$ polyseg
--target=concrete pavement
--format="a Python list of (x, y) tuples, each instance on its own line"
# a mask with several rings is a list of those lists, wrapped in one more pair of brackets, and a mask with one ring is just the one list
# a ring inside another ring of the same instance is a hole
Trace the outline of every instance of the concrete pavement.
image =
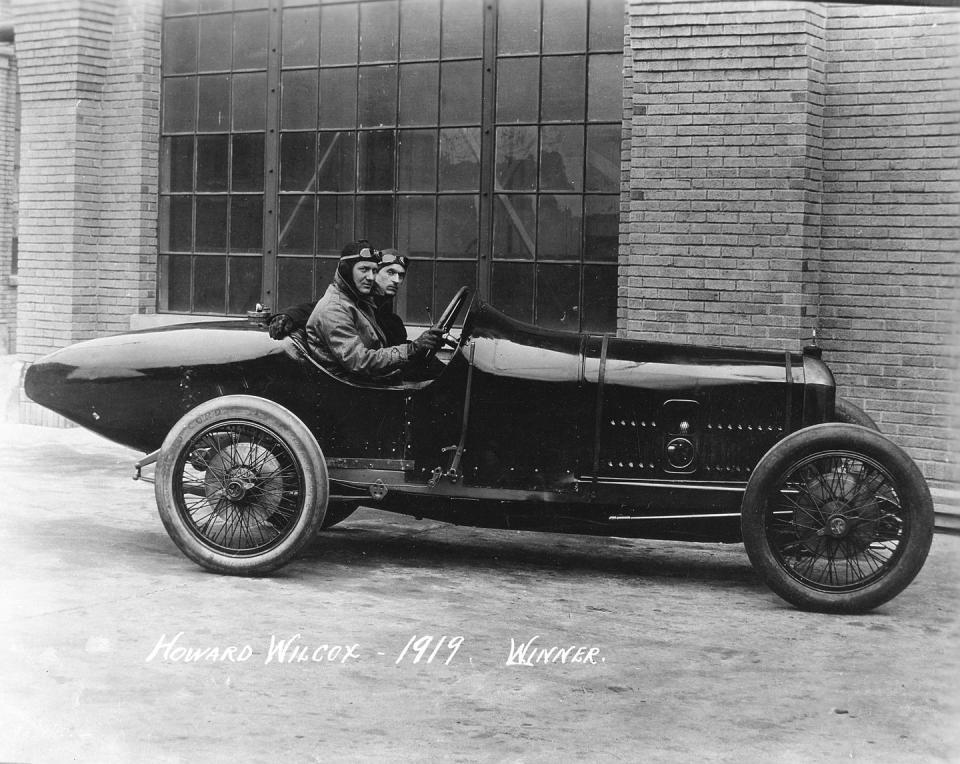
[[(205, 573), (184, 558), (166, 536), (155, 510), (152, 486), (130, 480), (137, 454), (81, 431), (0, 424), (0, 542), (4, 567), (0, 592), (0, 760), (42, 762), (398, 761), (897, 762), (960, 762), (960, 616), (960, 536), (937, 535), (927, 565), (914, 584), (890, 604), (866, 616), (846, 617), (801, 613), (779, 600), (757, 580), (741, 547), (593, 538), (458, 528), (365, 510), (317, 540), (300, 560), (270, 579), (236, 579)], [(570, 648), (564, 662), (510, 665), (531, 646)]]

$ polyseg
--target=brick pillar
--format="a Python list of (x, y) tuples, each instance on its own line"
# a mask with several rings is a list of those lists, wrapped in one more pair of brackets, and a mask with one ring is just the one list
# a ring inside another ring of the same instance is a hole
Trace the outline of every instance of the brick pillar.
[(130, 314), (151, 310), (155, 256), (159, 34), (159, 0), (15, 0), (14, 5), (21, 97), (20, 256), (17, 350), (27, 360), (73, 342), (128, 327)]
[(749, 346), (798, 348), (814, 328), (818, 306), (818, 272), (822, 156), (824, 13), (818, 4), (789, 5), (779, 2), (732, 2), (720, 4), (631, 0), (630, 12), (633, 81), (628, 249), (626, 257), (626, 334), (637, 337), (655, 332), (658, 339)]
[(0, 355), (15, 353), (17, 296), (16, 277), (13, 271), (13, 244), (16, 233), (17, 192), (16, 171), (19, 137), (17, 111), (16, 61), (13, 45), (8, 43), (0, 43)]

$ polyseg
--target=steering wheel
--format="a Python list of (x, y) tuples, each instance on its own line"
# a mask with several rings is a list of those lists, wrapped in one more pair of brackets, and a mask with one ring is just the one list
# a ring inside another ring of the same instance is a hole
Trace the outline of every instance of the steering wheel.
[[(431, 328), (440, 331), (444, 338), (445, 343), (451, 342), (446, 336), (452, 328), (458, 316), (466, 303), (469, 292), (469, 287), (463, 286), (456, 293), (441, 314), (439, 318)], [(424, 358), (428, 361), (432, 359), (436, 351), (429, 351)]]

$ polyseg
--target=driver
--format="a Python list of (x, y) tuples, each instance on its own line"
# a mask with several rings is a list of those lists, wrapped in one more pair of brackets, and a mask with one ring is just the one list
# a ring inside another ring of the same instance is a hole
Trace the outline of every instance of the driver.
[[(407, 330), (401, 318), (394, 311), (394, 299), (405, 279), (410, 263), (409, 258), (393, 248), (381, 250), (381, 256), (372, 294), (377, 321), (387, 338), (387, 346), (401, 345), (407, 341)], [(280, 340), (297, 330), (303, 330), (316, 302), (311, 301), (287, 307), (270, 317), (268, 328), (269, 336), (275, 340)], [(368, 241), (361, 240), (357, 243), (361, 248), (370, 246)]]
[(426, 358), (439, 347), (442, 340), (441, 331), (427, 328), (415, 341), (390, 346), (385, 332), (377, 320), (373, 294), (375, 281), (381, 258), (380, 252), (352, 241), (343, 248), (334, 279), (311, 313), (306, 326), (308, 345), (316, 360), (334, 375), (357, 381), (386, 381)]

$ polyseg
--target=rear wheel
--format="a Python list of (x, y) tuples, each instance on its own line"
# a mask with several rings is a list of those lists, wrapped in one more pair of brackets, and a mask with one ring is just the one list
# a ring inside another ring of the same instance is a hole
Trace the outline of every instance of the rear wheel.
[(928, 488), (918, 468), (904, 452), (880, 434), (860, 426), (841, 424), (822, 424), (794, 433), (777, 444), (763, 457), (752, 475), (743, 500), (742, 533), (748, 556), (763, 580), (779, 595), (799, 608), (827, 612), (859, 612), (877, 607), (900, 593), (919, 572), (929, 551), (933, 532), (933, 507)]
[(289, 562), (312, 537), (323, 521), (329, 492), (325, 461), (315, 440), (306, 426), (285, 408), (267, 400), (250, 396), (227, 396), (209, 401), (193, 409), (172, 428), (164, 443), (157, 463), (155, 489), (160, 516), (171, 538), (189, 559), (214, 572), (242, 575), (255, 575), (270, 572)]

